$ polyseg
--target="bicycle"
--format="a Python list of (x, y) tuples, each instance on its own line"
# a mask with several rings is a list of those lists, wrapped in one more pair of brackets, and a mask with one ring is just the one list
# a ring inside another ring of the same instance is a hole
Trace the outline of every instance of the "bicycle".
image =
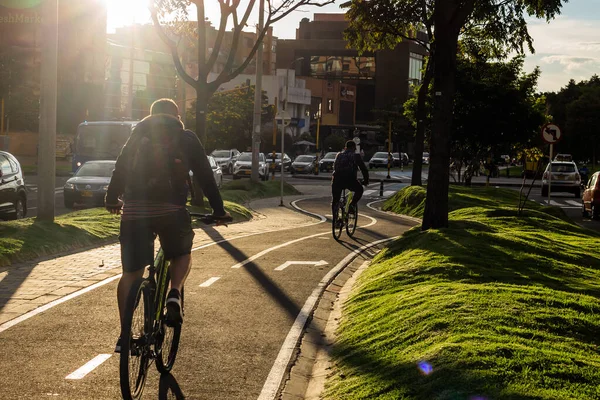
[(356, 229), (358, 216), (358, 207), (357, 203), (352, 211), (350, 208), (354, 193), (351, 191), (347, 194), (347, 189), (343, 189), (340, 199), (333, 214), (332, 223), (332, 231), (334, 239), (338, 240), (341, 235), (343, 229), (345, 226), (348, 236), (352, 237)]
[[(173, 367), (178, 350), (181, 331), (181, 324), (171, 327), (167, 326), (165, 319), (166, 308), (165, 304), (170, 280), (168, 271), (170, 263), (165, 259), (163, 249), (159, 248), (153, 264), (149, 266), (149, 274), (147, 278), (141, 278), (135, 281), (129, 293), (126, 303), (122, 326), (120, 365), (120, 380), (121, 392), (124, 399), (131, 400), (139, 399), (142, 394), (148, 370), (152, 362), (156, 361), (157, 370), (162, 374), (169, 373)], [(231, 219), (217, 221), (209, 214), (190, 213), (190, 217), (195, 217), (207, 224), (219, 222), (230, 222)], [(182, 314), (184, 310), (184, 289), (181, 293), (181, 302)]]

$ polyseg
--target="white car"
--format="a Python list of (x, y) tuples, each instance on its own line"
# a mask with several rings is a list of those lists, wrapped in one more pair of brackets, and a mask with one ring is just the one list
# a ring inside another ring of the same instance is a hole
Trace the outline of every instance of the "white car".
[(217, 163), (213, 156), (207, 156), (210, 165), (213, 173), (214, 178), (218, 188), (222, 188), (223, 178), (223, 173), (221, 168)]
[[(388, 162), (388, 152), (376, 152), (371, 158), (369, 161), (369, 168), (371, 169), (379, 167), (387, 168)], [(392, 162), (393, 164), (393, 159)]]
[[(211, 167), (213, 175), (214, 178), (218, 188), (222, 188), (223, 178), (223, 173), (221, 168), (216, 161), (213, 156), (207, 156), (208, 161)], [(193, 171), (190, 170), (189, 173), (190, 177), (193, 177)]]
[[(252, 152), (242, 152), (239, 156), (233, 167), (233, 179), (239, 179), (242, 177), (251, 177)], [(267, 181), (269, 174), (269, 167), (266, 162), (265, 157), (263, 153), (258, 153), (259, 159), (259, 176), (261, 180)]]
[[(542, 188), (541, 193), (544, 197), (548, 196), (548, 191), (555, 192), (571, 192), (576, 198), (580, 198), (581, 188), (581, 178), (576, 165), (574, 162), (567, 162), (553, 161), (548, 164), (543, 175), (542, 182)], [(550, 179), (550, 173), (551, 175), (551, 182)]]
[(422, 158), (422, 163), (425, 164), (429, 164), (430, 160), (430, 154), (428, 152), (424, 152)]

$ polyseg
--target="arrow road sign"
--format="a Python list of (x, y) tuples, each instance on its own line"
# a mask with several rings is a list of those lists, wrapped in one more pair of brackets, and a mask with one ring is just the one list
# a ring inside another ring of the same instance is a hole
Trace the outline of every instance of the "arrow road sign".
[(319, 260), (321, 261), (287, 261), (276, 268), (275, 267), (275, 271), (279, 271), (283, 270), (289, 266), (292, 265), (297, 265), (306, 264), (310, 265), (319, 266), (327, 265), (329, 263), (323, 260)]
[(554, 144), (561, 140), (562, 136), (561, 130), (558, 126), (554, 124), (549, 123), (542, 126), (542, 137), (544, 141), (550, 144)]

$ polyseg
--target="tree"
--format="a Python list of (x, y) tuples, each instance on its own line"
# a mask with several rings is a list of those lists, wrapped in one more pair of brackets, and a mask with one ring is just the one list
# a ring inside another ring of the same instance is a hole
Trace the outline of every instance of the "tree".
[[(419, 23), (432, 25), (430, 40), (430, 54), (428, 63), (433, 69), (433, 89), (434, 93), (430, 147), (431, 158), (425, 208), (422, 229), (447, 227), (448, 223), (448, 201), (450, 138), (452, 130), (456, 64), (460, 34), (470, 37), (464, 44), (489, 53), (506, 54), (509, 49), (522, 53), (524, 43), (533, 52), (532, 39), (527, 31), (526, 15), (549, 20), (559, 13), (563, 0), (422, 0), (417, 2), (409, 0), (353, 0), (353, 3), (368, 3), (371, 8), (382, 5), (390, 10), (380, 14), (377, 24), (383, 27), (388, 26), (388, 20), (396, 19), (407, 22), (406, 28)], [(381, 29), (366, 35), (367, 41), (374, 39), (389, 43), (402, 39), (411, 30), (389, 31)]]
[(450, 153), (460, 181), (461, 167), (466, 166), (464, 179), (468, 184), (474, 171), (479, 165), (479, 160), (493, 155), (510, 154), (529, 147), (539, 139), (539, 129), (545, 121), (544, 99), (536, 96), (535, 92), (540, 71), (536, 68), (530, 75), (522, 72), (524, 58), (520, 56), (506, 62), (491, 62), (484, 59), (472, 60), (461, 58), (458, 63), (457, 75), (457, 89), (454, 102), (454, 122), (452, 132)]
[[(214, 43), (207, 43), (207, 33), (211, 25), (205, 14), (205, 0), (152, 0), (151, 14), (157, 33), (170, 49), (177, 72), (183, 81), (194, 88), (196, 92), (196, 103), (195, 112), (198, 117), (196, 121), (196, 132), (202, 142), (206, 141), (206, 115), (209, 99), (221, 85), (229, 81), (241, 73), (252, 61), (261, 42), (271, 26), (299, 7), (308, 5), (321, 6), (334, 2), (331, 0), (285, 0), (276, 3), (271, 0), (267, 1), (267, 16), (264, 26), (257, 34), (257, 38), (247, 56), (239, 65), (235, 65), (237, 52), (242, 38), (242, 31), (248, 24), (248, 20), (255, 7), (256, 0), (249, 0), (244, 10), (240, 9), (240, 0), (217, 0), (220, 10), (220, 17)], [(180, 44), (195, 46), (198, 69), (194, 73), (195, 78), (186, 71), (183, 64)], [(219, 57), (223, 58), (224, 64), (216, 79), (208, 82), (208, 74), (213, 71)], [(191, 5), (195, 5), (197, 21), (191, 27), (188, 11)], [(225, 44), (226, 30), (231, 23), (233, 32)]]
[[(254, 96), (255, 86), (243, 86), (221, 93), (217, 93), (211, 97), (208, 107), (208, 113), (206, 119), (206, 140), (204, 144), (207, 150), (236, 148), (245, 149), (250, 142), (252, 131)], [(270, 123), (274, 117), (273, 106), (268, 104), (268, 98), (263, 91), (262, 102), (263, 123)], [(190, 124), (194, 124), (196, 115), (194, 106), (187, 114), (186, 120)]]

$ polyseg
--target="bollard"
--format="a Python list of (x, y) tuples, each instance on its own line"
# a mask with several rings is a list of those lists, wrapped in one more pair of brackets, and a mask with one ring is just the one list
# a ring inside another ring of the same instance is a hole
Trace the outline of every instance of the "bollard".
[(384, 187), (384, 183), (382, 179), (380, 182), (380, 191), (379, 196), (382, 197), (383, 197)]

